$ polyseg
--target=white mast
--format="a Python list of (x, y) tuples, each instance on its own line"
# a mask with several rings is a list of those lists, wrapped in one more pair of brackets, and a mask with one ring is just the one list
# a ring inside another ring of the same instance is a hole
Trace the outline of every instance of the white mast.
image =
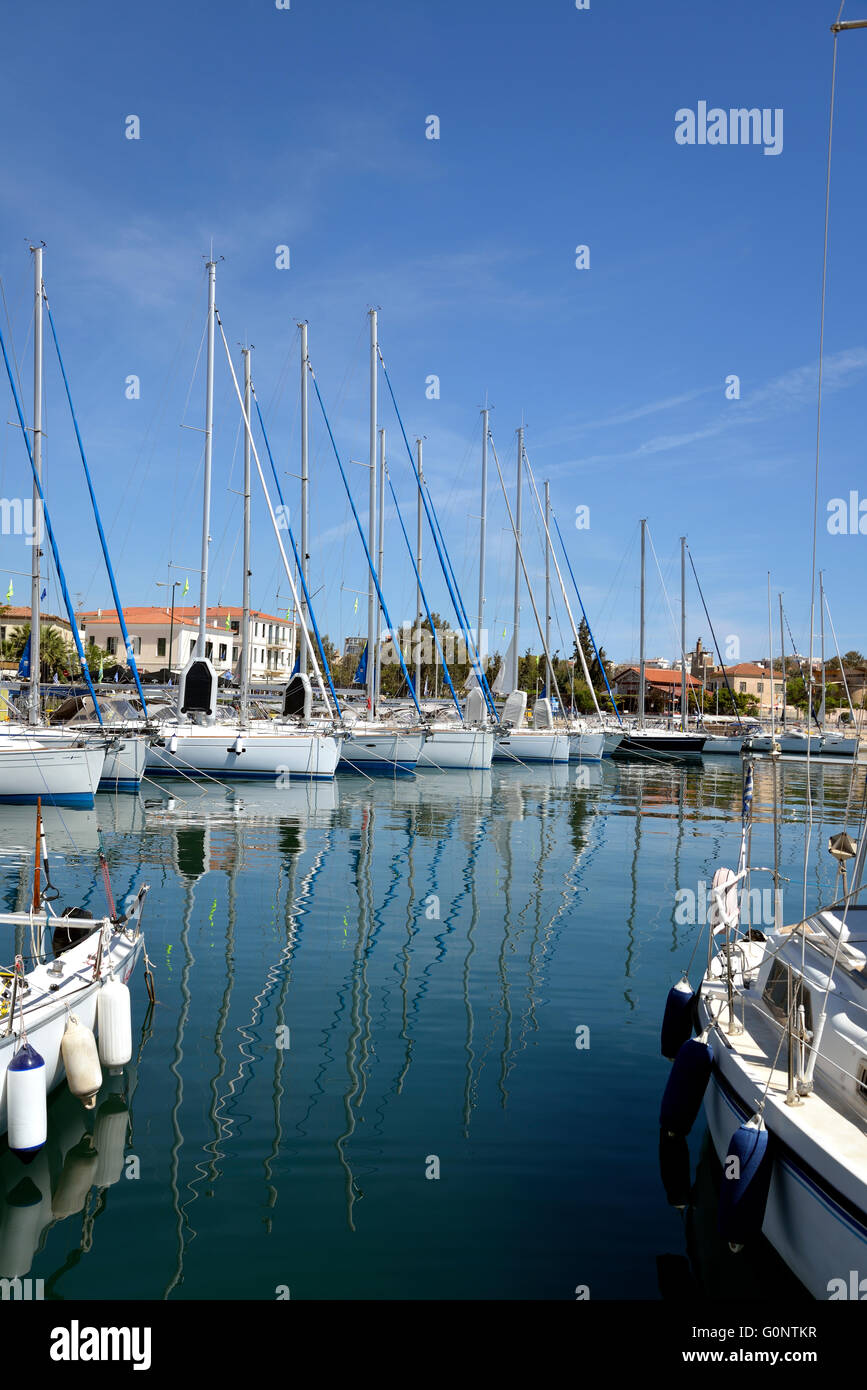
[(682, 728), (684, 732), (688, 732), (688, 709), (686, 659), (686, 581), (685, 560), (686, 538), (681, 536), (681, 648), (682, 654), (681, 669), (682, 677), (681, 712)]
[(775, 719), (774, 698), (775, 688), (774, 684), (772, 626), (771, 589), (770, 571), (767, 576), (768, 598), (768, 623), (769, 645), (771, 727), (772, 746), (775, 736)]
[[(378, 558), (377, 565), (380, 588), (382, 585), (383, 562), (384, 556), (384, 497), (385, 475), (385, 428), (379, 428), (379, 455), (378, 504)], [(379, 702), (381, 686), (381, 637), (382, 617), (381, 608), (377, 604), (376, 623), (375, 693), (375, 702)]]
[(515, 691), (518, 687), (519, 669), (520, 582), (521, 568), (520, 546), (521, 542), (522, 498), (522, 474), (524, 439), (524, 429), (523, 424), (518, 431), (515, 525), (515, 537), (516, 543), (513, 614), (513, 643), (512, 678), (511, 689)]
[[(546, 540), (545, 553), (545, 643), (548, 653), (551, 649), (551, 604), (550, 581), (550, 546)], [(546, 534), (548, 532), (550, 517), (550, 494), (549, 481), (544, 481), (545, 517)], [(551, 682), (549, 678), (546, 682), (547, 692), (550, 697), (551, 692), (550, 688)]]
[[(38, 725), (41, 721), (41, 694), (40, 690), (41, 660), (40, 636), (42, 505), (37, 485), (34, 479), (33, 490), (33, 542), (31, 596), (29, 716), (30, 725)], [(41, 483), (42, 471), (42, 385), (43, 329), (42, 262), (43, 248), (31, 247), (34, 257), (34, 362), (32, 455), (36, 474)]]
[(553, 560), (571, 629), (585, 681), (592, 696), (597, 715), (601, 715), (601, 711), (586, 660), (583, 648), (580, 641), (579, 630), (575, 622), (563, 576), (558, 560), (550, 530), (549, 518), (544, 511), (529, 458), (525, 458), (526, 468), (539, 514), (543, 522), (548, 550)]
[(645, 557), (646, 535), (646, 519), (642, 519), (640, 524), (641, 528), (641, 563), (640, 586), (640, 650), (638, 699), (639, 727), (643, 729), (645, 725)]
[(204, 658), (207, 620), (207, 604), (212, 447), (213, 419), (214, 343), (215, 319), (215, 281), (216, 263), (212, 260), (207, 262), (208, 278), (207, 359), (206, 374), (206, 402), (202, 547), (199, 629), (195, 652), (197, 658)]
[[(308, 325), (306, 321), (299, 324), (301, 352), (301, 570), (304, 580), (304, 585), (309, 593), (309, 566), (308, 543), (309, 513), (309, 419), (308, 396)], [(307, 673), (307, 608), (306, 599), (302, 599), (302, 615), (305, 620), (302, 624), (299, 671)]]
[(786, 729), (787, 692), (786, 671), (786, 660), (784, 635), (783, 616), (782, 593), (778, 595), (779, 601), (781, 651), (782, 706), (781, 724), (784, 733)]
[(417, 699), (421, 700), (422, 638), (422, 599), (420, 578), (422, 569), (423, 527), (423, 501), (422, 497), (423, 477), (423, 453), (422, 438), (416, 438), (417, 454), (417, 468), (419, 481), (417, 499), (417, 552), (416, 561), (419, 578), (417, 582), (416, 649), (415, 672), (415, 686)]
[(482, 662), (482, 633), (484, 617), (484, 585), (485, 581), (486, 547), (487, 478), (487, 459), (489, 424), (489, 413), (487, 406), (482, 410), (483, 431), (482, 454), (481, 497), (480, 532), (479, 537), (479, 580), (478, 623), (476, 643), (480, 666)]
[(824, 640), (824, 601), (823, 572), (819, 570), (820, 600), (820, 638), (821, 680), (820, 730), (823, 735), (825, 731), (826, 717), (825, 705), (826, 695), (825, 657)]
[[(375, 524), (376, 520), (377, 421), (377, 374), (378, 370), (377, 311), (373, 308), (369, 311), (370, 323), (370, 409), (369, 432), (369, 493), (368, 544), (372, 565), (376, 542)], [(368, 579), (368, 626), (366, 683), (368, 704), (371, 718), (375, 713), (375, 676), (376, 658), (375, 654), (377, 599), (373, 572)]]
[[(250, 615), (250, 575), (251, 479), (249, 435), (245, 429), (244, 442), (243, 523), (243, 571), (241, 641), (241, 726), (247, 728), (249, 717), (250, 664), (249, 655)], [(246, 414), (249, 420), (251, 408), (251, 377), (250, 346), (241, 350), (244, 361), (244, 403)]]

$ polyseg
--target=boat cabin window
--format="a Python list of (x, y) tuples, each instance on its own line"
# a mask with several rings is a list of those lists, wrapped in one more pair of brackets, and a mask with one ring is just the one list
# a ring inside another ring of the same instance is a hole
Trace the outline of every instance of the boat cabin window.
[(867, 1065), (862, 1065), (858, 1083), (858, 1092), (861, 1098), (867, 1103)]
[[(780, 1022), (785, 1024), (787, 1018), (789, 1003), (788, 966), (776, 959), (772, 964), (762, 997), (772, 1015)], [(802, 985), (798, 1002), (803, 1004), (805, 1015), (805, 1025), (807, 1032), (813, 1032), (812, 1011), (810, 990), (804, 987), (800, 975), (792, 971), (792, 991), (796, 990), (799, 983)]]

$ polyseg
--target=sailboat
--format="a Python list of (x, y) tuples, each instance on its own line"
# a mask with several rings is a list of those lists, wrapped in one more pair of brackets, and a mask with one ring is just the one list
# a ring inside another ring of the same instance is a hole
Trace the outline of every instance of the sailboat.
[(521, 545), (522, 480), (524, 457), (524, 425), (518, 428), (516, 502), (514, 514), (508, 500), (504, 481), (495, 450), (494, 455), (502, 491), (515, 541), (515, 563), (512, 637), (508, 651), (510, 662), (509, 669), (501, 668), (505, 682), (511, 689), (503, 707), (494, 758), (503, 761), (557, 764), (568, 763), (570, 756), (570, 740), (568, 731), (563, 727), (556, 727), (550, 699), (544, 697), (536, 702), (533, 714), (533, 727), (526, 728), (527, 693), (518, 688), (521, 576), (525, 579), (538, 628), (544, 645), (549, 673), (553, 673), (550, 655), (528, 578)]
[[(742, 1179), (723, 1185), (722, 1230), (732, 1244), (739, 1246), (763, 1233), (804, 1285), (816, 1298), (849, 1297), (833, 1290), (863, 1264), (867, 1227), (867, 905), (858, 904), (867, 850), (867, 827), (862, 823), (858, 846), (845, 831), (831, 839), (830, 848), (842, 871), (842, 892), (834, 902), (791, 925), (747, 923), (751, 873), (746, 851), (752, 812), (752, 765), (746, 763), (741, 858), (736, 872), (721, 867), (714, 876), (711, 939), (715, 948), (693, 1000), (699, 1038), (686, 1039), (678, 1050), (663, 1109), (663, 1128), (675, 1133), (686, 1125), (681, 1105), (691, 1108), (683, 1063), (696, 1064), (693, 1095), (697, 1110), (702, 1098), (713, 1142), (721, 1162), (737, 1156)], [(681, 984), (668, 996), (692, 997), (688, 984)], [(851, 883), (847, 885), (846, 864), (853, 859)]]
[[(257, 721), (249, 718), (250, 566), (250, 503), (251, 453), (255, 460), (281, 556), (299, 612), (298, 596), (252, 435), (250, 418), (251, 396), (250, 348), (244, 350), (245, 390), (242, 397), (222, 325), (220, 331), (245, 426), (244, 483), (244, 619), (242, 625), (242, 668), (244, 673), (241, 716), (220, 717), (217, 704), (217, 675), (206, 653), (209, 529), (213, 418), (214, 344), (217, 317), (215, 299), (216, 262), (207, 262), (208, 287), (204, 481), (199, 629), (196, 647), (181, 675), (176, 709), (157, 720), (157, 736), (148, 748), (148, 767), (164, 775), (223, 780), (269, 779), (280, 784), (292, 778), (333, 778), (344, 739), (333, 721), (324, 724), (310, 720), (310, 703), (302, 684), (301, 699), (295, 691), (284, 697), (284, 715), (292, 715), (291, 722)], [(311, 657), (324, 699), (328, 705), (317, 660), (311, 649)], [(306, 640), (310, 641), (303, 615), (299, 618)]]
[[(640, 652), (638, 706), (638, 726), (630, 729), (615, 752), (615, 756), (668, 756), (678, 759), (699, 757), (708, 737), (704, 734), (690, 734), (687, 729), (673, 730), (646, 724), (645, 703), (645, 570), (647, 521), (641, 519)], [(682, 677), (685, 701), (685, 665)]]
[[(8, 719), (0, 742), (0, 802), (32, 804), (40, 797), (56, 805), (93, 806), (93, 797), (104, 773), (108, 744), (104, 737), (69, 736), (46, 729), (41, 712), (40, 661), (41, 548), (37, 543), (33, 547), (31, 586), (31, 628), (29, 650), (28, 723)], [(73, 634), (90, 690), (93, 694), (77, 628), (42, 487), (42, 349), (43, 307), (42, 246), (31, 248), (34, 258), (34, 374), (32, 446), (2, 333), (0, 343), (33, 478), (33, 513), (37, 537), (46, 529)]]
[[(141, 917), (149, 887), (142, 885), (118, 914), (112, 901), (105, 862), (103, 868), (109, 902), (109, 914), (97, 920), (81, 908), (71, 907), (59, 914), (47, 875), (41, 806), (37, 804), (36, 845), (32, 901), (27, 912), (0, 912), (0, 928), (9, 927), (28, 935), (30, 968), (25, 970), (22, 955), (0, 977), (0, 1134), (8, 1132), (9, 1147), (28, 1162), (46, 1143), (46, 1097), (67, 1075), (71, 1090), (90, 1108), (102, 1083), (101, 1065), (121, 1067), (131, 1060), (128, 981), (143, 950)], [(99, 1049), (93, 1039), (99, 1033)]]
[[(393, 502), (415, 574), (417, 587), (416, 624), (417, 636), (421, 633), (425, 615), (434, 643), (437, 661), (441, 660), (444, 674), (455, 708), (447, 714), (438, 713), (425, 721), (426, 737), (419, 756), (419, 767), (444, 771), (483, 771), (490, 768), (494, 749), (494, 732), (488, 716), (481, 688), (473, 671), (474, 686), (461, 707), (448, 669), (422, 580), (423, 514), (427, 511), (438, 555), (441, 550), (438, 534), (438, 523), (432, 501), (424, 492), (427, 486), (423, 470), (423, 441), (418, 438), (416, 461), (408, 449), (417, 489), (417, 553), (414, 557), (392, 483), (388, 478)], [(421, 657), (419, 649), (415, 670), (414, 688), (418, 697), (421, 680)], [(480, 656), (471, 652), (472, 664), (484, 680)], [(449, 588), (454, 590), (458, 609), (463, 606), (454, 578)], [(485, 484), (483, 480), (482, 536), (484, 532)], [(382, 459), (384, 466), (384, 433), (381, 433)], [(471, 634), (467, 631), (467, 645), (472, 647)], [(382, 533), (382, 510), (380, 510), (380, 537)], [(447, 574), (447, 564), (443, 564), (443, 573)], [(479, 635), (483, 622), (479, 617)]]
[[(805, 834), (802, 910), (795, 921), (783, 924), (776, 828), (780, 813), (777, 791), (778, 762), (773, 760), (774, 869), (759, 869), (750, 863), (753, 798), (753, 760), (745, 762), (738, 869), (721, 866), (714, 875), (706, 968), (694, 994), (686, 976), (668, 993), (661, 1051), (675, 1060), (660, 1111), (663, 1133), (682, 1136), (688, 1132), (703, 1102), (716, 1153), (724, 1164), (719, 1213), (721, 1233), (736, 1250), (763, 1233), (814, 1298), (863, 1299), (863, 1262), (867, 1239), (867, 905), (860, 903), (867, 852), (867, 792), (863, 796), (856, 842), (847, 825), (827, 843), (838, 870), (833, 902), (810, 912), (806, 901), (810, 833)], [(752, 920), (751, 878), (758, 872), (772, 872), (776, 891), (773, 921)], [(826, 197), (825, 244), (827, 248), (831, 142), (839, 34), (867, 26), (865, 21), (835, 22)], [(817, 548), (818, 451), (813, 514), (810, 645), (812, 659)], [(812, 828), (811, 737), (808, 741), (807, 788), (808, 833)], [(825, 274), (823, 270), (820, 344), (824, 341)], [(822, 350), (820, 346), (818, 410), (821, 417)], [(812, 666), (807, 689), (807, 707), (812, 715)]]

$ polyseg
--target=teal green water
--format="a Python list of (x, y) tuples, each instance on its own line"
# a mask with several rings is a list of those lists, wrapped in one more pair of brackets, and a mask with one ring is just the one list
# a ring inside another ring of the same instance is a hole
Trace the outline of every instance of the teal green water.
[[(397, 782), (340, 777), (334, 784), (161, 796), (101, 798), (95, 812), (48, 813), (54, 876), (67, 902), (104, 910), (95, 859), (99, 825), (117, 899), (143, 880), (151, 884), (144, 925), (158, 993), (151, 1018), (140, 973), (133, 980), (136, 1057), (124, 1076), (109, 1079), (94, 1117), (62, 1090), (51, 1101), (49, 1146), (28, 1171), (6, 1151), (0, 1158), (0, 1275), (42, 1278), (47, 1298), (76, 1299), (475, 1298), (573, 1299), (580, 1284), (595, 1298), (656, 1298), (684, 1285), (715, 1297), (737, 1276), (740, 1292), (764, 1297), (787, 1277), (765, 1247), (734, 1257), (721, 1250), (714, 1231), (715, 1164), (703, 1145), (703, 1119), (691, 1138), (698, 1204), (685, 1216), (667, 1205), (657, 1163), (659, 1099), (667, 1074), (657, 1037), (666, 991), (690, 956), (699, 928), (676, 922), (675, 890), (710, 880), (719, 862), (736, 862), (740, 823), (740, 763), (733, 758), (686, 769), (608, 763), (587, 770), (506, 768), (487, 774), (424, 774)], [(813, 768), (814, 829), (807, 890), (811, 904), (834, 879), (826, 836), (841, 827), (850, 778), (843, 767)], [(805, 769), (794, 762), (781, 766), (780, 849), (788, 917), (799, 915), (803, 885)], [(32, 811), (1, 809), (0, 900), (10, 909), (30, 900)], [(757, 767), (753, 862), (772, 863), (770, 766)]]

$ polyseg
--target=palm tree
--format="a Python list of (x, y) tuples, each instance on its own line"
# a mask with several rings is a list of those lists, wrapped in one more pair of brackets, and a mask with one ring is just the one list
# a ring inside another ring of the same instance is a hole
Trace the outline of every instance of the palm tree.
[[(47, 672), (52, 674), (56, 671), (60, 674), (69, 673), (73, 660), (69, 642), (62, 632), (54, 626), (40, 628), (40, 654), (43, 680)], [(14, 630), (4, 645), (4, 654), (8, 659), (20, 660), (30, 636), (30, 624), (26, 623)]]

